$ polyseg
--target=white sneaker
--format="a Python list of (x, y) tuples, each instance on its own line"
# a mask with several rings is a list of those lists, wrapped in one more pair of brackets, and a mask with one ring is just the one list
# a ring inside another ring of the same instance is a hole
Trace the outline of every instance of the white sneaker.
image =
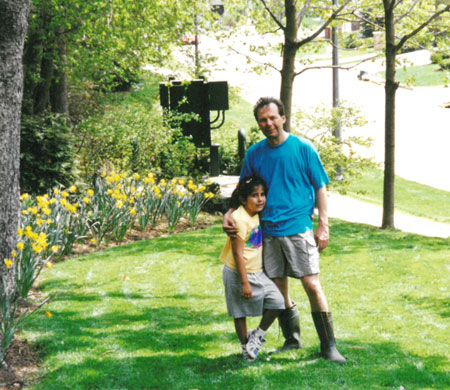
[(256, 360), (255, 358), (251, 358), (249, 354), (245, 348), (243, 348), (242, 352), (242, 356), (243, 360), (247, 361), (248, 362), (252, 362)]
[(246, 346), (246, 350), (251, 359), (256, 359), (258, 354), (258, 353), (262, 346), (262, 343), (266, 342), (265, 338), (261, 336), (257, 336), (256, 331), (257, 330), (254, 330), (250, 332)]

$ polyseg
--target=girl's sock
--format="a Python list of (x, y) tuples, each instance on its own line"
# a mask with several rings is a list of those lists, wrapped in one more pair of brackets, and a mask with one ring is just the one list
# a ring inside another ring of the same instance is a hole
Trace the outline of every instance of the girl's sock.
[(258, 327), (255, 332), (256, 334), (256, 336), (260, 337), (264, 337), (264, 335), (265, 335), (267, 331), (262, 330), (260, 327)]

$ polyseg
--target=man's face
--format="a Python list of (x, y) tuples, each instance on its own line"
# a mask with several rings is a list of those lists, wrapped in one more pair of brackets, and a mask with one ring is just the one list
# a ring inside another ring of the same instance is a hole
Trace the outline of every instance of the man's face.
[(257, 113), (257, 120), (259, 127), (270, 143), (279, 143), (282, 139), (284, 132), (283, 126), (286, 120), (284, 115), (280, 115), (277, 105), (275, 103), (271, 103), (267, 105), (260, 108)]

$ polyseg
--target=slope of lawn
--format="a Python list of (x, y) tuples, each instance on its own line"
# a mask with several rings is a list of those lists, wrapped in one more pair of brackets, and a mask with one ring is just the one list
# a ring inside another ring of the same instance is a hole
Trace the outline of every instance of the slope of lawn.
[[(416, 216), (432, 219), (444, 223), (450, 223), (450, 192), (442, 190), (404, 179), (397, 176), (395, 180), (395, 209)], [(372, 169), (364, 172), (362, 177), (356, 179), (354, 183), (350, 185), (347, 195), (381, 205), (383, 202), (383, 170)]]
[[(307, 301), (299, 282), (291, 281), (292, 295), (299, 305), (304, 349), (269, 358), (267, 352), (282, 344), (277, 325), (270, 330), (260, 358), (255, 363), (245, 363), (238, 355), (240, 349), (231, 320), (226, 314), (221, 277), (222, 266), (217, 259), (226, 237), (219, 225), (200, 231), (180, 234), (138, 242), (61, 262), (45, 272), (40, 285), (44, 293), (54, 296), (46, 308), (53, 316), (48, 319), (42, 311), (31, 317), (22, 334), (38, 346), (43, 355), (43, 374), (30, 389), (36, 390), (89, 389), (324, 389), (450, 389), (450, 365), (449, 346), (450, 322), (449, 277), (450, 241), (397, 232), (382, 231), (372, 227), (331, 220), (331, 245), (321, 256), (322, 282), (333, 312), (339, 349), (349, 361), (345, 366), (317, 359), (318, 340), (312, 324)], [(250, 326), (257, 326), (257, 319), (250, 319)]]

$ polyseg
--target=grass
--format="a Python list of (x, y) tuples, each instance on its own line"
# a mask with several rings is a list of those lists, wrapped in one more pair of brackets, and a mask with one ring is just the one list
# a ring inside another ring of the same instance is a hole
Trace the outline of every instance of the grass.
[[(450, 204), (450, 192), (438, 189), (401, 178), (396, 176), (395, 183), (395, 208), (400, 211), (413, 215), (430, 219), (445, 223), (450, 223), (450, 208), (443, 206)], [(375, 169), (364, 172), (362, 177), (357, 179), (349, 188), (348, 195), (359, 199), (382, 205), (383, 200), (383, 171)]]
[[(396, 74), (396, 78), (400, 83), (405, 84), (411, 84), (418, 87), (427, 86), (427, 87), (434, 86), (438, 86), (446, 84), (446, 73), (441, 71), (440, 70), (440, 66), (436, 64), (429, 64), (431, 65), (417, 66), (412, 66), (404, 68), (398, 68)], [(385, 72), (381, 72), (379, 76), (385, 78)]]
[[(261, 357), (253, 364), (246, 363), (237, 356), (240, 349), (231, 319), (227, 317), (221, 279), (221, 263), (217, 260), (225, 239), (220, 225), (200, 231), (143, 241), (73, 259), (57, 264), (43, 275), (40, 287), (55, 298), (45, 307), (54, 315), (50, 319), (39, 313), (29, 319), (23, 334), (38, 346), (43, 356), (44, 371), (39, 381), (29, 388), (33, 390), (124, 389), (362, 389), (450, 389), (448, 338), (450, 330), (449, 272), (450, 245), (448, 240), (380, 230), (372, 227), (331, 220), (332, 241), (321, 257), (322, 282), (333, 311), (339, 349), (349, 361), (343, 367), (317, 358), (318, 340), (313, 327), (307, 300), (299, 282), (291, 282), (293, 298), (298, 302), (301, 318), (304, 349), (268, 359), (267, 351), (281, 344), (276, 325), (269, 332)], [(251, 326), (257, 325), (257, 319), (251, 319)]]

